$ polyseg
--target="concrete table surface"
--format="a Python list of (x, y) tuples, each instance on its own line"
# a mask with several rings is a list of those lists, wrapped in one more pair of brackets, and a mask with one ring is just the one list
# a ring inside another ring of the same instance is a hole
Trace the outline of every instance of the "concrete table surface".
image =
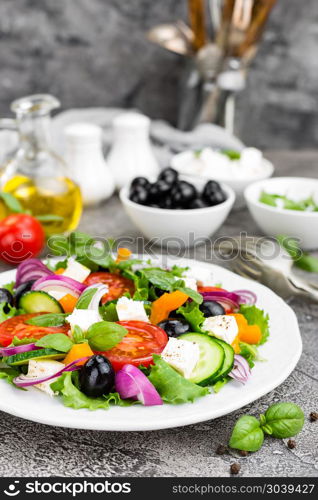
[[(259, 400), (233, 413), (221, 418), (186, 427), (152, 432), (136, 432), (130, 433), (85, 431), (51, 427), (31, 422), (0, 412), (0, 476), (45, 476), (49, 475), (76, 476), (228, 476), (231, 463), (239, 461), (241, 465), (241, 476), (298, 476), (311, 477), (318, 476), (318, 422), (310, 423), (308, 418), (310, 411), (318, 411), (318, 372), (317, 368), (318, 350), (318, 306), (293, 300), (289, 302), (297, 314), (304, 344), (302, 357), (295, 370), (281, 386)], [(282, 400), (295, 402), (303, 408), (306, 418), (304, 429), (296, 439), (296, 448), (290, 450), (284, 441), (267, 438), (261, 450), (244, 458), (233, 452), (220, 456), (215, 453), (218, 445), (227, 443), (232, 426), (240, 415), (247, 413), (257, 416), (271, 404)], [(124, 236), (135, 238), (140, 235), (123, 212), (118, 199), (114, 197), (102, 206), (85, 211), (79, 229), (95, 236), (107, 236), (117, 238)], [(317, 178), (317, 151), (292, 152), (270, 152), (266, 155), (276, 165), (276, 175), (298, 175)], [(217, 236), (238, 234), (241, 230), (252, 234), (260, 234), (246, 209), (231, 214)], [(193, 257), (204, 261), (203, 250), (199, 248), (189, 254)], [(0, 270), (6, 269), (3, 263)]]

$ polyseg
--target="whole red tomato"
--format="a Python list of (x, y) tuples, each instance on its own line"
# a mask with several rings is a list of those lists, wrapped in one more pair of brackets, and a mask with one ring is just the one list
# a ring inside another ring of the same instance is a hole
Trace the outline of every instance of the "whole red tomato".
[(0, 258), (5, 261), (14, 265), (39, 254), (43, 247), (45, 242), (45, 233), (39, 221), (30, 215), (24, 214), (12, 214), (0, 221)]

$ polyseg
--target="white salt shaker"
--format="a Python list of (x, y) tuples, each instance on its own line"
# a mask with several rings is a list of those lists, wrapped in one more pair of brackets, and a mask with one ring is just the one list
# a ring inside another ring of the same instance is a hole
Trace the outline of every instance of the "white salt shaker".
[(109, 167), (114, 177), (116, 186), (119, 189), (131, 181), (134, 177), (138, 176), (155, 177), (159, 171), (159, 166), (152, 150), (149, 137), (150, 119), (144, 115), (136, 112), (126, 112), (117, 116), (113, 121), (113, 145), (111, 150), (107, 159)]
[(110, 197), (113, 193), (115, 188), (114, 180), (102, 151), (102, 130), (99, 126), (87, 123), (75, 123), (68, 126), (64, 129), (65, 141), (65, 158), (71, 178), (80, 186), (83, 198), (84, 205), (95, 205)]

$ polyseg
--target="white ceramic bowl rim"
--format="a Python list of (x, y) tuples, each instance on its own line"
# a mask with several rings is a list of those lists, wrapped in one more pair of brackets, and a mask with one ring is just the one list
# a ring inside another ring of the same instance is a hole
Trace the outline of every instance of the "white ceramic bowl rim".
[[(265, 179), (272, 176), (275, 169), (273, 163), (267, 159), (263, 157), (263, 163), (264, 171), (254, 176), (249, 176), (230, 179), (221, 175), (213, 175), (214, 180), (226, 183), (240, 182), (244, 183), (249, 182), (254, 182)], [(187, 153), (192, 153), (194, 151), (189, 149), (173, 156), (171, 160), (171, 166), (177, 170), (180, 174), (203, 179), (211, 179), (211, 177), (206, 175), (197, 174), (193, 174), (184, 172), (181, 165), (176, 165), (174, 159), (178, 162), (179, 158)]]
[(190, 209), (168, 209), (151, 207), (139, 204), (134, 202), (129, 199), (128, 195), (128, 191), (129, 187), (125, 186), (121, 189), (119, 195), (122, 202), (133, 207), (137, 207), (144, 210), (149, 213), (153, 213), (157, 214), (160, 213), (169, 215), (170, 214), (182, 215), (189, 214), (193, 215), (196, 214), (205, 214), (209, 212), (216, 211), (223, 209), (234, 203), (235, 199), (235, 194), (232, 188), (225, 184), (221, 183), (221, 187), (225, 192), (228, 198), (223, 202), (217, 205), (212, 206), (204, 208)]
[(304, 211), (287, 209), (278, 207), (273, 207), (264, 203), (260, 202), (259, 199), (255, 199), (255, 196), (259, 197), (260, 191), (261, 189), (265, 189), (268, 185), (275, 183), (275, 181), (283, 181), (287, 183), (289, 181), (296, 182), (300, 182), (307, 181), (311, 183), (313, 182), (317, 184), (317, 192), (318, 190), (318, 179), (301, 177), (273, 177), (273, 178), (255, 182), (249, 185), (244, 191), (244, 196), (247, 203), (250, 203), (263, 209), (273, 213), (277, 213), (289, 215), (293, 214), (296, 217), (303, 217), (318, 218), (318, 212)]

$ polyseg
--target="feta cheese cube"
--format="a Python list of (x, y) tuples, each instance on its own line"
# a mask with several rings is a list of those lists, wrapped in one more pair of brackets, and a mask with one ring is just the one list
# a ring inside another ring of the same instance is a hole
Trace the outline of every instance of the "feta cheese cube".
[(208, 333), (209, 335), (214, 336), (230, 344), (233, 342), (238, 333), (238, 326), (236, 320), (233, 316), (225, 315), (219, 315), (206, 318), (202, 325), (202, 329)]
[[(53, 360), (47, 360), (43, 361), (39, 360), (31, 360), (29, 361), (27, 377), (33, 378), (43, 378), (52, 375), (57, 372), (64, 368), (65, 365), (63, 363)], [(53, 391), (50, 386), (58, 377), (49, 380), (33, 386), (35, 387), (51, 396), (51, 397), (55, 395)]]
[(185, 287), (189, 288), (195, 291), (197, 291), (197, 282), (196, 278), (189, 276), (187, 278), (187, 276), (183, 278), (185, 283)]
[(149, 322), (149, 319), (144, 308), (144, 305), (142, 301), (135, 301), (126, 297), (121, 297), (118, 301), (116, 307), (117, 314), (120, 321), (127, 321), (131, 320), (138, 321)]
[(72, 333), (77, 324), (85, 333), (90, 326), (98, 322), (102, 321), (102, 319), (97, 311), (93, 310), (78, 309), (74, 309), (71, 315), (67, 316), (67, 321), (70, 325)]
[(83, 283), (87, 277), (88, 277), (91, 272), (91, 270), (85, 266), (84, 266), (78, 262), (73, 258), (69, 258), (67, 267), (62, 274), (62, 275), (73, 279), (79, 282)]
[(198, 344), (185, 340), (178, 339), (171, 337), (168, 342), (165, 348), (161, 354), (162, 359), (168, 363), (172, 367), (187, 379), (191, 378), (193, 371), (199, 360), (200, 352)]

